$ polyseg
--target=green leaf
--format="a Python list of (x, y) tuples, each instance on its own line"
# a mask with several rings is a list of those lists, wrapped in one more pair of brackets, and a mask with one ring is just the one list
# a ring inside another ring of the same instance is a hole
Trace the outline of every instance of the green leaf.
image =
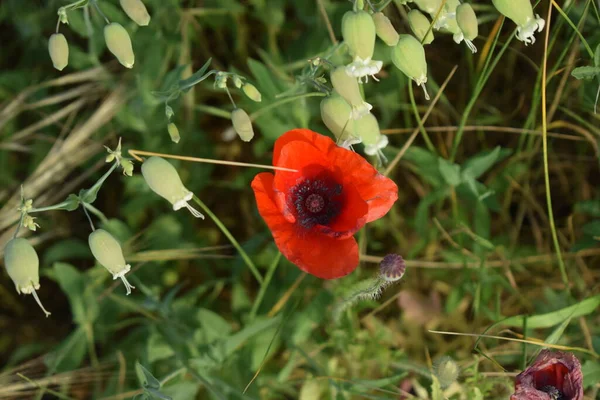
[(437, 156), (425, 149), (415, 146), (411, 146), (406, 152), (403, 159), (412, 163), (416, 166), (416, 172), (424, 179), (435, 186), (439, 186), (443, 180), (438, 166)]
[(582, 229), (585, 234), (596, 237), (600, 235), (600, 220), (594, 220), (584, 225)]
[(136, 360), (135, 368), (136, 374), (139, 382), (144, 389), (159, 389), (161, 385), (159, 381), (142, 365)]
[(207, 78), (204, 76), (210, 65), (212, 61), (212, 58), (209, 58), (205, 64), (196, 72), (188, 78), (180, 81), (178, 83), (179, 90), (187, 92), (195, 85)]
[(432, 375), (431, 395), (431, 399), (434, 400), (444, 400), (444, 397), (440, 383), (438, 379), (435, 375)]
[(201, 308), (197, 312), (197, 319), (202, 326), (202, 336), (207, 344), (219, 339), (224, 339), (228, 337), (232, 330), (231, 325), (219, 315), (208, 309)]
[(600, 45), (599, 43), (595, 50), (594, 57), (594, 65), (599, 68), (600, 68)]
[(582, 371), (584, 380), (583, 385), (585, 389), (589, 388), (593, 386), (598, 382), (600, 382), (600, 363), (597, 361), (587, 360), (582, 367)]
[(572, 74), (572, 76), (579, 80), (591, 80), (600, 74), (600, 67), (596, 66), (581, 66), (583, 67), (578, 67), (573, 70), (571, 74)]
[(86, 291), (86, 284), (87, 280), (85, 276), (70, 264), (62, 263), (59, 262), (54, 264), (53, 268), (55, 274), (55, 278), (62, 290), (68, 297), (74, 321), (79, 324), (83, 324), (93, 322), (97, 316), (99, 308), (91, 290)]
[[(463, 180), (472, 179), (477, 179), (492, 167), (496, 163), (500, 161), (502, 148), (498, 145), (493, 151), (480, 153), (466, 161), (463, 166), (462, 171)], [(502, 157), (503, 158), (511, 153), (503, 152)]]
[(452, 163), (447, 160), (443, 158), (438, 158), (438, 165), (439, 171), (442, 177), (447, 184), (454, 187), (460, 184), (461, 180), (460, 169), (461, 169), (459, 165)]

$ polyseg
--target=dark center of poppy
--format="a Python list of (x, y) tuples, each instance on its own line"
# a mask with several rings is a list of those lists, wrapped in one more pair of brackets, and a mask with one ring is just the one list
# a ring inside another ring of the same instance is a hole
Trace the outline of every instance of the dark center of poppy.
[(290, 189), (288, 200), (288, 207), (294, 210), (299, 224), (305, 228), (311, 228), (316, 225), (328, 225), (340, 214), (342, 206), (342, 186), (333, 177), (326, 173), (321, 173), (311, 178), (307, 178), (303, 180)]
[(555, 400), (564, 400), (565, 398), (564, 394), (557, 388), (551, 385), (546, 385), (542, 387), (539, 390), (549, 394), (552, 399)]

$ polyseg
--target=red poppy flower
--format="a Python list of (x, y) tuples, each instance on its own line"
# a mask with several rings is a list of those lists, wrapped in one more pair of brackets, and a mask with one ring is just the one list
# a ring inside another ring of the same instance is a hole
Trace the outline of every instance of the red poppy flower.
[(512, 400), (583, 400), (583, 378), (580, 362), (573, 354), (559, 351), (555, 352), (547, 350), (543, 350), (532, 365), (518, 375), (515, 382), (515, 393), (509, 398)]
[(364, 225), (385, 215), (397, 199), (397, 186), (393, 181), (383, 176), (360, 155), (336, 145), (330, 138), (306, 129), (296, 129), (283, 134), (274, 145), (273, 165), (298, 171), (292, 172), (278, 170), (274, 173), (259, 173), (252, 182), (259, 212), (272, 232), (276, 245), (285, 257), (304, 271), (323, 279), (333, 279), (347, 275), (357, 267), (359, 260), (359, 250), (353, 235)]

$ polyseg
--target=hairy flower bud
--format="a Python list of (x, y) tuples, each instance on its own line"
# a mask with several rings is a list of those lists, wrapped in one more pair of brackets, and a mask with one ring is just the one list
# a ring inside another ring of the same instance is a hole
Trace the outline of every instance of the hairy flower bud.
[(354, 119), (358, 119), (369, 112), (373, 108), (370, 104), (365, 102), (362, 97), (357, 80), (347, 75), (344, 67), (338, 67), (330, 72), (330, 78), (332, 85), (336, 92), (340, 94), (352, 107), (350, 118)]
[(388, 282), (394, 282), (400, 280), (403, 276), (405, 272), (406, 268), (405, 262), (401, 256), (397, 254), (389, 254), (384, 257), (380, 263), (380, 276)]
[(255, 102), (261, 102), (262, 98), (261, 99), (261, 94), (255, 86), (249, 83), (245, 83), (242, 87), (242, 91), (244, 92), (246, 96)]
[(430, 44), (434, 40), (433, 29), (431, 22), (429, 20), (423, 13), (416, 9), (412, 9), (408, 14), (408, 19), (411, 29), (418, 40), (424, 44)]
[(248, 142), (254, 137), (254, 133), (251, 120), (247, 113), (243, 109), (237, 108), (232, 111), (231, 116), (231, 120), (235, 131), (238, 135), (243, 141)]
[(95, 229), (89, 236), (88, 240), (89, 246), (93, 255), (96, 260), (112, 274), (114, 280), (120, 278), (125, 286), (128, 296), (132, 289), (136, 288), (127, 281), (125, 275), (131, 270), (131, 265), (127, 264), (124, 258), (121, 246), (117, 240), (109, 233), (102, 229)]
[(353, 58), (353, 62), (346, 67), (346, 73), (350, 76), (361, 79), (364, 77), (373, 76), (381, 70), (383, 64), (382, 61), (372, 61), (376, 36), (376, 30), (375, 23), (369, 13), (365, 11), (349, 11), (344, 14), (342, 21), (342, 34), (344, 41), (348, 46), (350, 53)]
[(187, 203), (193, 198), (193, 193), (184, 187), (177, 171), (169, 162), (162, 158), (154, 156), (145, 160), (141, 168), (143, 177), (148, 185), (154, 192), (168, 201), (173, 205), (173, 210), (178, 210), (184, 207), (188, 209), (194, 217), (201, 218), (205, 217)]
[(106, 44), (109, 50), (118, 60), (121, 64), (127, 68), (132, 68), (134, 64), (135, 58), (130, 37), (126, 30), (120, 24), (112, 22), (104, 27), (104, 36)]
[(434, 374), (438, 379), (442, 388), (446, 388), (456, 381), (460, 373), (460, 367), (452, 358), (447, 356), (443, 356), (435, 362), (434, 367)]
[(530, 0), (492, 0), (493, 4), (499, 12), (517, 24), (517, 38), (525, 43), (526, 45), (535, 43), (535, 38), (534, 34), (536, 31), (541, 32), (545, 25), (545, 21), (537, 15), (534, 16), (533, 9)]
[(459, 28), (463, 37), (462, 38), (473, 53), (477, 52), (476, 48), (472, 42), (478, 35), (478, 24), (476, 15), (471, 5), (467, 3), (463, 3), (457, 7), (456, 12), (456, 20)]
[(54, 33), (50, 38), (48, 44), (49, 53), (54, 66), (57, 70), (62, 71), (68, 64), (69, 53), (69, 49), (67, 41), (64, 35), (60, 33)]
[(177, 124), (170, 122), (167, 127), (169, 135), (171, 139), (174, 143), (179, 143), (180, 139), (180, 136), (179, 131), (176, 125)]
[(320, 104), (320, 108), (322, 120), (329, 130), (333, 133), (337, 140), (338, 145), (346, 148), (355, 143), (360, 143), (360, 139), (356, 134), (354, 120), (350, 118), (352, 111), (351, 107), (335, 90), (331, 95), (323, 99)]
[(144, 4), (141, 0), (120, 0), (120, 4), (125, 12), (134, 22), (140, 26), (147, 26), (149, 23), (151, 18)]
[(382, 13), (383, 12), (374, 13), (372, 17), (375, 24), (376, 32), (377, 36), (389, 46), (395, 46), (398, 41), (399, 35), (393, 26), (389, 18)]
[(429, 99), (425, 86), (427, 79), (427, 66), (424, 49), (420, 42), (414, 37), (410, 35), (402, 34), (400, 37), (398, 44), (393, 48), (391, 58), (395, 66), (403, 72), (403, 73), (422, 87), (425, 93), (426, 99)]
[(46, 315), (46, 317), (50, 315), (44, 308), (36, 292), (40, 287), (39, 280), (39, 259), (35, 250), (27, 240), (23, 238), (16, 238), (9, 241), (6, 245), (4, 251), (5, 267), (9, 276), (15, 285), (17, 293), (32, 294), (39, 306)]
[(388, 140), (387, 136), (381, 134), (378, 122), (376, 118), (372, 113), (368, 113), (359, 119), (355, 121), (355, 129), (365, 147), (365, 153), (368, 155), (376, 155), (380, 154), (381, 149), (385, 148), (388, 144)]

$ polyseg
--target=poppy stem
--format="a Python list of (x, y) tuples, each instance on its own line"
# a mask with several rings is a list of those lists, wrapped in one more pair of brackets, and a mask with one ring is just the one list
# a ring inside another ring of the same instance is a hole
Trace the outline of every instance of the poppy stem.
[(198, 197), (194, 195), (193, 200), (215, 223), (221, 231), (229, 240), (239, 253), (242, 258), (255, 277), (258, 282), (262, 285), (264, 281), (256, 266), (254, 264), (248, 255), (235, 238), (222, 222), (220, 220)]
[(273, 260), (269, 267), (269, 269), (261, 286), (258, 294), (255, 300), (250, 313), (249, 321), (253, 321), (255, 317), (262, 302), (264, 296), (272, 278), (279, 264), (281, 257), (281, 252), (278, 252), (277, 256)]
[(139, 162), (143, 162), (143, 158), (139, 156), (156, 156), (165, 158), (176, 159), (184, 161), (187, 161), (203, 163), (224, 165), (233, 166), (238, 166), (256, 168), (260, 168), (284, 171), (289, 172), (298, 172), (298, 170), (294, 169), (261, 164), (248, 163), (213, 159), (184, 156), (175, 155), (131, 149), (127, 152)]

